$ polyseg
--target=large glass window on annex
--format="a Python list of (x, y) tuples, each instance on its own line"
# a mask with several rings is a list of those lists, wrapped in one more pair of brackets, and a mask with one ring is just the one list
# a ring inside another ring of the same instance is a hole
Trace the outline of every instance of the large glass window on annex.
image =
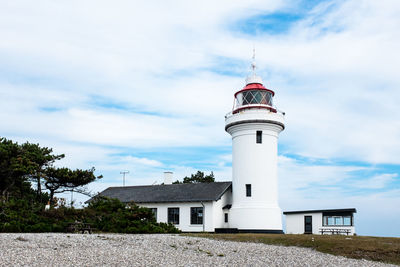
[(203, 207), (191, 207), (191, 224), (203, 224)]
[(179, 208), (168, 208), (168, 223), (177, 224), (179, 224)]
[(352, 217), (350, 216), (323, 216), (323, 225), (326, 226), (352, 226)]

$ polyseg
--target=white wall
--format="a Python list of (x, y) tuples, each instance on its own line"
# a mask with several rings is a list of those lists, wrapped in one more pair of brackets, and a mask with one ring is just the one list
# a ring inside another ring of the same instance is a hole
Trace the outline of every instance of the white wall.
[(323, 216), (322, 213), (299, 213), (297, 214), (286, 214), (286, 234), (304, 234), (304, 217), (307, 216), (312, 216), (312, 233), (315, 234), (321, 234), (320, 231), (322, 229), (348, 229), (351, 231), (350, 235), (354, 235), (355, 231), (355, 227), (353, 226), (323, 226), (322, 219)]
[(224, 210), (222, 209), (225, 205), (233, 203), (232, 202), (232, 193), (229, 189), (221, 198), (221, 199), (215, 202), (214, 201), (213, 210), (214, 228), (229, 228), (229, 216), (228, 219), (228, 223), (224, 223), (224, 213), (228, 213), (229, 215), (229, 211), (228, 209)]
[[(226, 125), (234, 125), (227, 128), (228, 133), (232, 135), (232, 176), (233, 198), (232, 207), (230, 211), (231, 218), (230, 223), (230, 227), (246, 230), (282, 230), (282, 214), (278, 204), (277, 175), (277, 152), (278, 134), (282, 131), (282, 127), (275, 124), (266, 122), (260, 123), (246, 123), (250, 120), (267, 121), (273, 121), (283, 124), (283, 115), (262, 110), (248, 110), (228, 116), (226, 119)], [(262, 131), (262, 143), (257, 145), (256, 141), (256, 131)], [(246, 197), (246, 184), (251, 184), (251, 189), (252, 193), (251, 197)]]
[[(157, 222), (161, 222), (168, 223), (168, 208), (179, 208), (179, 224), (175, 225), (179, 230), (186, 232), (199, 232), (203, 231), (203, 225), (191, 225), (190, 222), (191, 211), (191, 207), (202, 207), (200, 202), (175, 202), (171, 203), (151, 203), (139, 204), (140, 206), (150, 208), (157, 208)], [(203, 202), (205, 209), (203, 212), (203, 223), (205, 223), (204, 230), (208, 232), (214, 232), (214, 228), (219, 225), (219, 217), (223, 217), (222, 204), (223, 201), (219, 200), (219, 201), (207, 202)], [(218, 210), (217, 206), (221, 206), (219, 214), (217, 210)], [(223, 199), (228, 199), (224, 194)]]

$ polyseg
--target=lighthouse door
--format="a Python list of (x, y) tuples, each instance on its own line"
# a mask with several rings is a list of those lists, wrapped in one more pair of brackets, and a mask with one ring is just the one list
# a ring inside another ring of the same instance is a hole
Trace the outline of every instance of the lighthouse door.
[(307, 234), (312, 234), (312, 216), (305, 216), (304, 219), (304, 227), (305, 225), (304, 233)]

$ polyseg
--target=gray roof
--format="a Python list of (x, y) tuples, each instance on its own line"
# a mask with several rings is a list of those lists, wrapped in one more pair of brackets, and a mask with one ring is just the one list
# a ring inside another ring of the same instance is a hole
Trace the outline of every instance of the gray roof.
[(215, 201), (221, 198), (221, 197), (231, 186), (232, 182), (215, 182), (211, 183), (183, 184), (156, 185), (142, 186), (109, 187), (98, 195), (118, 199), (122, 202), (149, 203), (174, 202), (190, 202), (211, 201)]

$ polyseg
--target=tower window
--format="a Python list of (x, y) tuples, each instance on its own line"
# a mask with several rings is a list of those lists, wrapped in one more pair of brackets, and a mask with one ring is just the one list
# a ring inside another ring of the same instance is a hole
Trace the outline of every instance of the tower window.
[(246, 197), (251, 197), (251, 184), (246, 184)]
[(256, 143), (257, 143), (261, 144), (262, 142), (262, 131), (256, 131)]
[(228, 223), (228, 213), (225, 213), (224, 216), (224, 222), (227, 223)]

